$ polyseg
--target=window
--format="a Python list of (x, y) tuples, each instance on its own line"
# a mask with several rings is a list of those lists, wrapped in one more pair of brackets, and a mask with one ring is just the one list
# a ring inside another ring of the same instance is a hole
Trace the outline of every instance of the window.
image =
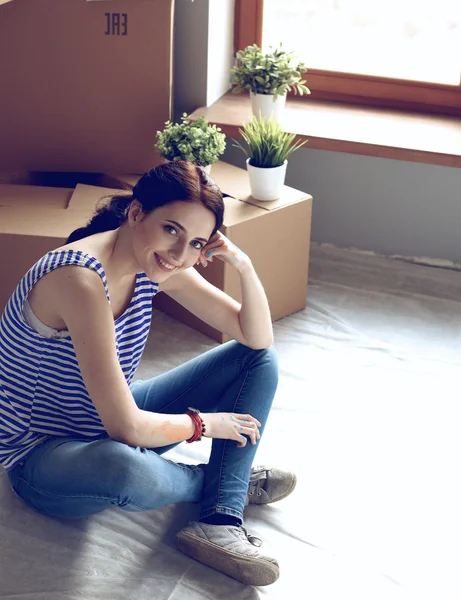
[(385, 0), (283, 0), (236, 0), (235, 39), (236, 50), (255, 42), (264, 48), (282, 43), (286, 49), (294, 50), (308, 65), (307, 83), (315, 98), (362, 103), (457, 115), (461, 115), (461, 0)]

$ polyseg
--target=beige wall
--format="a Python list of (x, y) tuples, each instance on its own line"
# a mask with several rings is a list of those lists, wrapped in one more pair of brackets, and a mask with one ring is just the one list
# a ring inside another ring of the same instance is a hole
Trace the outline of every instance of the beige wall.
[(174, 50), (174, 118), (178, 120), (183, 112), (192, 112), (197, 107), (211, 104), (230, 88), (230, 76), (229, 71), (233, 63), (233, 36), (234, 0), (175, 0)]

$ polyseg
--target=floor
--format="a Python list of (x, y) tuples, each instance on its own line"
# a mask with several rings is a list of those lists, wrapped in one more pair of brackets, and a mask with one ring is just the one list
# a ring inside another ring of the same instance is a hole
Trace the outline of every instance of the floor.
[[(459, 572), (461, 561), (461, 489), (458, 479), (461, 452), (459, 370), (461, 339), (461, 270), (454, 265), (428, 265), (313, 244), (307, 309), (275, 323), (275, 344), (280, 357), (281, 381), (272, 414), (259, 450), (257, 463), (280, 464), (296, 469), (300, 481), (294, 495), (269, 507), (250, 506), (246, 512), (246, 527), (264, 540), (263, 550), (278, 557), (281, 567), (281, 580), (266, 588), (249, 588), (185, 557), (175, 549), (174, 532), (196, 515), (196, 507), (184, 504), (135, 515), (112, 509), (80, 523), (53, 520), (34, 513), (10, 492), (4, 472), (0, 472), (0, 600), (126, 600), (271, 599), (348, 600), (459, 599), (461, 595)], [(138, 376), (152, 377), (214, 346), (213, 341), (156, 312), (152, 332)], [(210, 448), (206, 443), (174, 449), (172, 458), (201, 462)]]

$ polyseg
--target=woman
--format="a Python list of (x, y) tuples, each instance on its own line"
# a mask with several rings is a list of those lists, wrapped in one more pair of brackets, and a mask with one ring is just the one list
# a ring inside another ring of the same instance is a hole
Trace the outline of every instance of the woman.
[[(249, 258), (218, 232), (223, 220), (224, 206), (220, 190), (203, 169), (184, 161), (160, 165), (143, 175), (130, 193), (121, 194), (99, 209), (88, 225), (72, 233), (65, 246), (49, 253), (36, 263), (19, 283), (0, 320), (0, 460), (8, 473), (13, 490), (28, 504), (47, 515), (79, 519), (113, 506), (129, 511), (147, 510), (182, 501), (201, 502), (200, 518), (177, 534), (178, 547), (186, 554), (247, 584), (266, 585), (276, 580), (280, 571), (276, 560), (260, 553), (242, 526), (244, 505), (249, 502), (269, 503), (289, 495), (297, 482), (293, 474), (278, 469), (250, 469), (270, 410), (278, 379), (276, 358), (271, 348), (273, 333), (267, 300)], [(204, 321), (235, 339), (173, 370), (151, 380), (132, 383), (149, 332), (152, 296), (161, 289)], [(214, 258), (225, 261), (239, 273), (243, 300), (241, 305), (203, 279), (193, 267), (198, 261), (205, 265)], [(160, 455), (181, 441), (194, 442), (203, 436), (213, 438), (209, 464), (196, 466), (172, 463)]]

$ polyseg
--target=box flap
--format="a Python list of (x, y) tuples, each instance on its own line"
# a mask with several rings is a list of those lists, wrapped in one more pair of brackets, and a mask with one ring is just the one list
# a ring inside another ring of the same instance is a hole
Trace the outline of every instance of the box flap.
[(106, 198), (108, 199), (115, 194), (119, 194), (130, 193), (123, 190), (82, 184), (78, 184), (73, 192), (68, 205), (68, 210), (82, 212), (91, 216), (94, 212), (97, 204), (102, 200)]
[(9, 184), (0, 184), (0, 206), (17, 207), (35, 207), (39, 206), (45, 208), (66, 209), (73, 193), (73, 189), (23, 185)]
[(284, 185), (281, 198), (273, 201), (259, 201), (255, 199), (250, 195), (243, 197), (238, 197), (241, 201), (258, 207), (268, 211), (275, 210), (291, 204), (293, 204), (311, 197), (309, 194)]
[(250, 189), (248, 175), (246, 170), (224, 162), (218, 161), (211, 166), (211, 177), (215, 180), (217, 184), (224, 193), (235, 198), (240, 198), (250, 196)]
[(225, 204), (224, 227), (229, 228), (242, 223), (261, 216), (262, 212), (260, 208), (231, 197), (226, 197), (224, 200)]

